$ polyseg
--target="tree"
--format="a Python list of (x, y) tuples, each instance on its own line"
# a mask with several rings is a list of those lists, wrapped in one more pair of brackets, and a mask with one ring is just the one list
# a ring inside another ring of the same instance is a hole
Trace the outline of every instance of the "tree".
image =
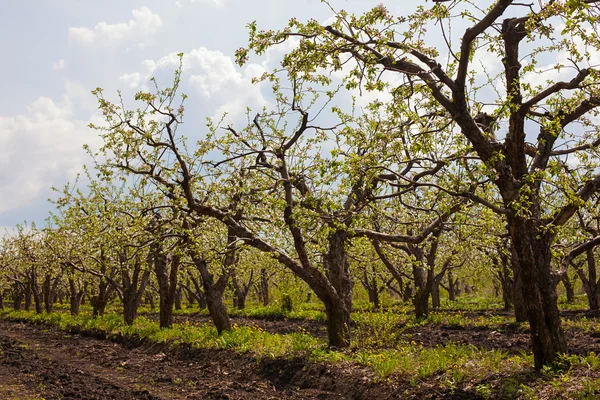
[[(518, 265), (518, 276), (523, 282), (523, 297), (531, 330), (535, 368), (554, 362), (559, 354), (568, 350), (558, 311), (556, 290), (551, 265), (551, 247), (559, 230), (600, 187), (594, 156), (600, 143), (593, 118), (600, 103), (598, 92), (598, 70), (590, 66), (590, 54), (600, 49), (597, 30), (598, 6), (594, 0), (561, 2), (549, 1), (528, 5), (510, 0), (496, 0), (486, 8), (458, 1), (437, 3), (430, 8), (420, 7), (413, 14), (396, 18), (381, 5), (359, 17), (340, 11), (331, 25), (322, 26), (314, 20), (304, 24), (294, 19), (283, 31), (258, 31), (255, 24), (250, 24), (250, 48), (261, 54), (268, 48), (292, 37), (300, 37), (300, 44), (283, 58), (282, 65), (296, 75), (320, 79), (332, 70), (340, 70), (349, 57), (355, 65), (347, 75), (353, 77), (352, 84), (365, 90), (384, 90), (390, 87), (380, 76), (394, 75), (399, 82), (392, 90), (408, 90), (429, 100), (441, 119), (450, 123), (447, 132), (459, 131), (477, 159), (469, 162), (486, 175), (497, 191), (486, 198), (468, 196), (473, 200), (489, 207), (506, 218)], [(496, 71), (489, 68), (479, 75), (473, 64), (484, 57), (491, 61), (497, 60)], [(569, 157), (577, 157), (581, 173), (576, 176), (563, 173)], [(439, 29), (438, 42), (446, 44), (436, 47), (427, 45), (429, 27), (435, 23)], [(551, 192), (559, 192), (560, 204), (547, 204), (544, 197)], [(553, 70), (555, 77), (540, 83), (539, 74), (544, 70)], [(453, 32), (466, 26), (460, 38), (447, 35), (449, 27), (455, 24)], [(238, 60), (241, 64), (247, 59), (248, 49), (239, 49)]]

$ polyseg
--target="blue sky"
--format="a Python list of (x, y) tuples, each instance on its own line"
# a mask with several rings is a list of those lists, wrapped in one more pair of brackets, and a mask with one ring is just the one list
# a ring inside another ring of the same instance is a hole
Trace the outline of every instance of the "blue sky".
[[(245, 45), (247, 40), (246, 24), (256, 19), (262, 29), (283, 27), (289, 18), (326, 20), (334, 14), (318, 0), (295, 2), (279, 0), (244, 1), (240, 0), (30, 0), (4, 0), (0, 20), (1, 50), (4, 62), (0, 63), (0, 196), (0, 227), (11, 227), (25, 220), (42, 223), (52, 206), (47, 200), (52, 195), (51, 186), (60, 187), (73, 180), (89, 160), (82, 147), (85, 143), (97, 148), (100, 143), (94, 131), (86, 127), (90, 121), (101, 121), (91, 89), (103, 87), (109, 97), (121, 88), (126, 97), (143, 88), (150, 76), (169, 77), (175, 67), (175, 53), (186, 52), (186, 70), (184, 74), (184, 90), (190, 97), (186, 121), (202, 134), (205, 118), (227, 111), (234, 118), (243, 114), (246, 106), (257, 107), (265, 103), (261, 89), (253, 86), (249, 80), (265, 68), (274, 68), (278, 55), (240, 69), (232, 62), (235, 49)], [(334, 7), (356, 12), (367, 10), (379, 2), (364, 0), (332, 1)]]
[[(128, 99), (147, 85), (150, 77), (155, 76), (166, 86), (177, 64), (177, 52), (186, 53), (182, 90), (190, 96), (186, 108), (186, 134), (201, 135), (206, 131), (205, 118), (219, 116), (226, 111), (233, 120), (243, 118), (246, 107), (259, 108), (267, 102), (268, 88), (251, 85), (250, 78), (276, 66), (286, 47), (273, 51), (261, 59), (253, 59), (242, 69), (234, 64), (234, 51), (247, 43), (246, 24), (256, 19), (260, 29), (282, 28), (292, 16), (304, 21), (311, 18), (324, 22), (333, 17), (333, 12), (319, 0), (290, 1), (278, 0), (33, 0), (3, 0), (3, 11), (0, 15), (0, 49), (3, 61), (0, 65), (0, 221), (0, 231), (25, 220), (42, 223), (53, 206), (46, 200), (53, 195), (51, 186), (61, 187), (76, 177), (83, 164), (90, 161), (81, 147), (85, 144), (98, 149), (100, 142), (95, 132), (86, 126), (91, 122), (102, 122), (91, 89), (102, 87), (108, 97), (114, 96), (119, 88)], [(361, 13), (380, 3), (372, 0), (331, 0), (333, 8)], [(410, 2), (382, 1), (394, 15), (407, 14), (424, 0)], [(482, 65), (500, 61), (481, 58)]]

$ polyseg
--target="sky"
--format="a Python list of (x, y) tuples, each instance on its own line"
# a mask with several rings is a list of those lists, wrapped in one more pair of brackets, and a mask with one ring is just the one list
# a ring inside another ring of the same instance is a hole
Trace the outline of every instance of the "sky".
[[(234, 50), (247, 44), (247, 24), (256, 19), (259, 29), (280, 29), (293, 17), (303, 21), (313, 18), (324, 23), (334, 15), (330, 8), (319, 0), (288, 1), (272, 0), (2, 0), (3, 9), (0, 15), (0, 49), (3, 60), (0, 65), (0, 232), (26, 220), (42, 225), (53, 206), (47, 199), (56, 196), (51, 187), (61, 188), (82, 172), (82, 165), (91, 161), (82, 146), (87, 143), (93, 150), (102, 146), (97, 133), (88, 127), (90, 122), (102, 122), (92, 90), (100, 86), (109, 98), (115, 99), (117, 90), (121, 90), (125, 99), (132, 99), (135, 92), (146, 89), (152, 76), (165, 86), (172, 82), (172, 74), (178, 63), (177, 52), (185, 53), (182, 89), (188, 96), (185, 121), (187, 131), (200, 137), (206, 130), (206, 117), (220, 117), (225, 111), (232, 120), (243, 118), (247, 106), (257, 110), (266, 104), (267, 88), (253, 85), (250, 79), (276, 67), (285, 49), (285, 45), (240, 68), (234, 64)], [(330, 0), (333, 8), (361, 13), (379, 4), (382, 0)], [(408, 14), (426, 0), (408, 2), (383, 0), (384, 5), (395, 15)]]
[[(0, 230), (26, 221), (33, 221), (40, 225), (54, 206), (47, 199), (56, 196), (51, 187), (61, 188), (75, 179), (83, 164), (91, 161), (83, 149), (85, 143), (97, 149), (101, 144), (96, 132), (88, 127), (89, 122), (102, 122), (92, 90), (100, 86), (110, 98), (120, 89), (126, 98), (133, 98), (134, 93), (147, 87), (149, 78), (155, 76), (166, 85), (177, 65), (177, 52), (186, 53), (182, 90), (191, 97), (186, 110), (186, 122), (200, 133), (206, 131), (204, 119), (228, 112), (232, 118), (242, 116), (247, 106), (260, 108), (265, 102), (263, 91), (250, 82), (251, 78), (275, 66), (279, 55), (275, 54), (239, 69), (234, 62), (234, 51), (247, 43), (247, 24), (255, 19), (263, 29), (283, 27), (291, 17), (325, 21), (333, 16), (332, 10), (318, 0), (295, 2), (279, 0), (32, 0), (3, 0), (3, 11), (0, 15), (0, 49), (4, 61), (0, 65)], [(365, 0), (336, 0), (332, 6), (355, 12), (365, 11), (380, 2)]]

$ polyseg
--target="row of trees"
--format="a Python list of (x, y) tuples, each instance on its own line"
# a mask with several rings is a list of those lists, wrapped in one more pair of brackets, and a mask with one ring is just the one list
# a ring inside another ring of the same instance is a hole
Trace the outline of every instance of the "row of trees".
[[(108, 100), (100, 89), (94, 91), (107, 124), (97, 127), (105, 142), (97, 156), (96, 177), (86, 194), (66, 188), (52, 222), (52, 234), (34, 240), (53, 250), (44, 257), (18, 240), (5, 242), (3, 264), (25, 263), (29, 281), (37, 282), (38, 270), (54, 286), (52, 268), (94, 276), (99, 283), (93, 309), (103, 309), (112, 290), (122, 299), (126, 321), (131, 322), (153, 271), (160, 297), (161, 325), (167, 327), (181, 277), (194, 266), (186, 287), (204, 299), (219, 332), (230, 327), (222, 296), (231, 281), (240, 304), (250, 288), (237, 267), (246, 258), (260, 269), (261, 280), (279, 267), (303, 281), (325, 306), (330, 346), (345, 347), (349, 342), (354, 281), (361, 281), (375, 303), (382, 281), (401, 296), (412, 299), (417, 317), (429, 313), (429, 299), (439, 306), (439, 287), (443, 284), (452, 298), (457, 292), (456, 276), (477, 270), (497, 278), (507, 307), (513, 302), (517, 319), (529, 320), (536, 369), (568, 350), (557, 306), (557, 283), (562, 280), (571, 289), (573, 270), (580, 277), (593, 309), (599, 306), (594, 247), (600, 242), (597, 108), (600, 103), (598, 73), (592, 62), (598, 47), (596, 1), (547, 1), (534, 5), (498, 0), (483, 8), (468, 1), (455, 0), (418, 8), (412, 15), (396, 17), (381, 5), (359, 17), (340, 11), (331, 25), (293, 20), (282, 31), (260, 31), (251, 23), (249, 47), (237, 51), (238, 62), (243, 65), (253, 51), (259, 55), (285, 41), (295, 40), (293, 49), (284, 56), (280, 69), (259, 78), (273, 88), (273, 106), (249, 116), (247, 125), (238, 127), (209, 123), (207, 135), (191, 146), (181, 134), (185, 95), (178, 95), (182, 68), (176, 70), (173, 86), (135, 96), (143, 107), (134, 110)], [(368, 92), (378, 92), (380, 98), (359, 109), (351, 97)], [(79, 291), (73, 282), (71, 299)]]

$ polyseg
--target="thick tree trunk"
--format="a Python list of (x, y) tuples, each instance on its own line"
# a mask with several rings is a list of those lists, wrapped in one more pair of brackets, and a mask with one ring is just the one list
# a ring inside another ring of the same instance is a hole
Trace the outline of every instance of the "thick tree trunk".
[(350, 342), (350, 310), (346, 304), (342, 303), (332, 303), (326, 302), (325, 304), (327, 320), (328, 343), (330, 347), (339, 348), (345, 348), (349, 346)]
[(92, 311), (93, 317), (103, 316), (107, 305), (114, 289), (111, 286), (108, 281), (104, 278), (100, 278), (100, 281), (98, 285), (98, 293), (91, 298)]
[(520, 271), (520, 267), (519, 258), (515, 248), (513, 244), (511, 244), (511, 262), (513, 273), (513, 283), (512, 294), (513, 296), (512, 301), (514, 308), (515, 320), (518, 322), (522, 322), (527, 321), (527, 312), (523, 295), (523, 288), (522, 277)]
[(75, 316), (79, 315), (80, 311), (80, 306), (84, 297), (85, 289), (78, 290), (76, 282), (74, 278), (69, 278), (70, 300), (70, 313)]
[(352, 308), (352, 302), (353, 284), (349, 268), (349, 264), (346, 249), (345, 249), (347, 234), (346, 230), (338, 230), (329, 235), (329, 249), (325, 257), (325, 264), (327, 268), (329, 281), (335, 290), (335, 299), (331, 294), (329, 298), (321, 299), (324, 303), (326, 309), (329, 345), (333, 347), (342, 348), (348, 347), (350, 343), (350, 316)]
[(32, 284), (28, 283), (25, 288), (24, 293), (24, 308), (26, 311), (30, 311), (32, 303), (33, 303), (33, 297), (31, 285)]
[(169, 256), (163, 254), (158, 244), (154, 244), (153, 249), (153, 255), (154, 269), (158, 284), (159, 290), (159, 324), (161, 328), (167, 328), (171, 326), (173, 321), (173, 308), (177, 286), (177, 278), (180, 261), (180, 256), (176, 254)]
[(13, 288), (13, 306), (14, 310), (19, 311), (22, 307), (22, 303), (24, 299), (24, 292), (21, 287), (18, 283), (14, 283)]
[(269, 289), (269, 281), (267, 272), (268, 271), (264, 268), (261, 269), (260, 280), (260, 288), (259, 292), (260, 298), (263, 304), (263, 306), (268, 306), (269, 302), (270, 302)]
[(209, 288), (205, 288), (207, 306), (212, 320), (219, 334), (220, 334), (224, 331), (231, 329), (230, 319), (225, 305), (223, 301), (223, 291), (220, 291), (214, 284)]
[(60, 276), (56, 276), (53, 280), (50, 275), (46, 275), (44, 280), (43, 289), (43, 295), (45, 310), (47, 314), (53, 312), (55, 301), (56, 301), (58, 286), (60, 282)]
[(423, 288), (418, 288), (413, 298), (413, 303), (415, 310), (415, 318), (423, 318), (428, 316), (429, 312), (429, 292), (425, 287), (421, 287)]
[[(190, 254), (196, 267), (200, 273), (202, 280), (204, 296), (212, 320), (219, 334), (226, 330), (230, 330), (231, 326), (230, 319), (225, 305), (223, 301), (223, 296), (229, 277), (228, 273), (220, 276), (215, 284), (213, 274), (209, 270), (205, 260), (198, 254), (194, 250), (190, 250)], [(227, 264), (227, 258), (224, 264)]]
[(137, 312), (143, 298), (150, 275), (150, 270), (148, 269), (142, 272), (142, 267), (140, 259), (135, 260), (133, 271), (131, 275), (125, 266), (128, 260), (123, 254), (121, 260), (123, 267), (121, 271), (123, 314), (124, 320), (127, 325), (132, 325), (137, 316)]
[(531, 219), (522, 221), (517, 217), (511, 217), (509, 221), (511, 235), (519, 263), (519, 272), (522, 282), (521, 290), (531, 331), (535, 368), (539, 370), (543, 365), (553, 362), (559, 353), (567, 353), (567, 345), (561, 323), (557, 302), (556, 284), (552, 275), (550, 243), (546, 240), (539, 226)]
[(182, 305), (183, 295), (182, 288), (179, 286), (176, 291), (175, 293), (174, 304), (175, 310), (180, 310), (182, 309)]

